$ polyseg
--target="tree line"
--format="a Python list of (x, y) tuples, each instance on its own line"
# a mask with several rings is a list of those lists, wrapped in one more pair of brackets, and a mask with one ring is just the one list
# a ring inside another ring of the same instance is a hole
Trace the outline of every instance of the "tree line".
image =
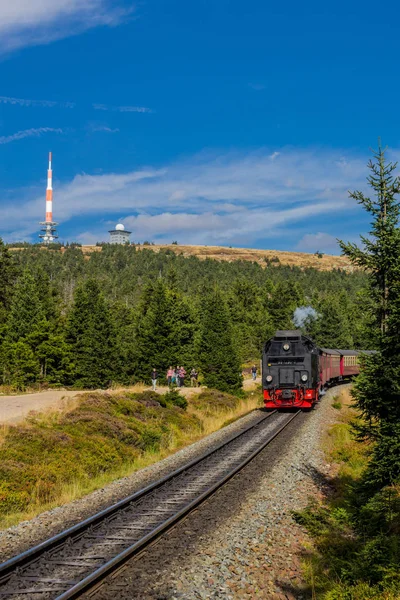
[[(171, 364), (199, 369), (204, 382), (220, 389), (234, 391), (240, 388), (241, 366), (259, 359), (263, 342), (277, 330), (299, 326), (322, 346), (349, 348), (368, 348), (371, 342), (366, 334), (364, 303), (366, 277), (360, 271), (350, 274), (337, 270), (330, 272), (267, 264), (264, 268), (257, 263), (242, 261), (230, 263), (186, 257), (167, 250), (159, 252), (127, 246), (104, 245), (102, 250), (85, 256), (80, 248), (71, 246), (62, 251), (33, 245), (12, 251), (0, 241), (0, 363), (1, 383), (19, 390), (38, 383), (93, 388), (109, 386), (112, 382), (127, 384), (149, 380), (152, 368), (163, 374)], [(293, 322), (295, 309), (302, 306), (313, 307), (313, 315), (299, 324)]]

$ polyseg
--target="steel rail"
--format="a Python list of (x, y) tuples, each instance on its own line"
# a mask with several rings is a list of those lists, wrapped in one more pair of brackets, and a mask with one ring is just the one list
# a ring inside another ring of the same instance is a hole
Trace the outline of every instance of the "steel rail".
[[(135, 529), (134, 525), (118, 525), (115, 521), (120, 513), (124, 516), (124, 510), (129, 510), (132, 504), (138, 505), (139, 513), (142, 507), (139, 502), (147, 498), (149, 503), (158, 497), (153, 493), (159, 491), (165, 487), (167, 492), (172, 489), (174, 480), (179, 482), (178, 477), (193, 471), (195, 467), (214, 459), (225, 450), (229, 452), (229, 446), (235, 447), (235, 443), (253, 431), (278, 411), (273, 411), (229, 438), (210, 451), (205, 453), (154, 483), (74, 526), (0, 565), (0, 597), (26, 597), (27, 592), (34, 598), (41, 594), (45, 597), (60, 600), (65, 600), (75, 598), (102, 579), (119, 565), (142, 550), (165, 531), (170, 528), (222, 486), (246, 465), (274, 439), (301, 411), (297, 411), (269, 434), (248, 454), (231, 468), (216, 479), (206, 470), (196, 476), (199, 481), (205, 473), (211, 480), (211, 484), (207, 485), (206, 489), (193, 497), (175, 512), (146, 532), (146, 517), (151, 517), (151, 513), (138, 514), (145, 517), (145, 523), (136, 527), (144, 530), (144, 535), (101, 565), (90, 572), (90, 566), (83, 561), (83, 565), (89, 573), (78, 581), (64, 581), (40, 577), (27, 577), (28, 581), (39, 579), (43, 584), (46, 580), (51, 584), (61, 584), (64, 590), (48, 587), (22, 589), (18, 586), (14, 588), (4, 589), (13, 577), (24, 578), (24, 571), (38, 563), (43, 556), (48, 557), (49, 563), (56, 552), (65, 548), (69, 549), (74, 544), (84, 540), (84, 536), (101, 538), (105, 542), (115, 546), (125, 542), (112, 542), (123, 538), (104, 535), (95, 536), (96, 527), (114, 525), (118, 528)], [(195, 479), (188, 484), (195, 488), (197, 484)], [(250, 438), (246, 445), (254, 444), (254, 439)], [(182, 494), (187, 490), (184, 486), (180, 492), (178, 487), (178, 493)], [(96, 557), (84, 557), (80, 560), (86, 561)], [(235, 460), (235, 452), (230, 458), (231, 462)], [(177, 502), (171, 495), (171, 503)], [(132, 514), (127, 522), (132, 523)], [(262, 437), (262, 429), (257, 435)], [(61, 595), (48, 595), (61, 592)], [(155, 513), (161, 509), (156, 507)], [(65, 590), (68, 583), (69, 588)]]

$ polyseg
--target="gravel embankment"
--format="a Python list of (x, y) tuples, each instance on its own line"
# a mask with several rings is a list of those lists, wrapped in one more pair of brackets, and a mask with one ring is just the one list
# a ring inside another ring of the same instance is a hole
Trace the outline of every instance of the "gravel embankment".
[(106, 486), (78, 500), (45, 512), (32, 519), (0, 532), (0, 562), (1, 562), (31, 547), (109, 506), (162, 477), (219, 444), (241, 429), (245, 425), (257, 420), (260, 415), (258, 410), (252, 412), (226, 427), (180, 450), (163, 460), (122, 479), (117, 480)]
[(333, 467), (326, 463), (321, 446), (321, 439), (331, 424), (337, 421), (338, 413), (331, 405), (333, 396), (339, 394), (340, 387), (329, 391), (315, 411), (302, 414), (253, 461), (223, 488), (138, 559), (128, 562), (117, 574), (107, 579), (91, 597), (100, 600), (111, 598), (125, 599), (192, 600), (214, 598), (230, 600), (254, 598), (299, 600), (311, 597), (301, 582), (300, 558), (307, 536), (292, 518), (291, 511), (303, 508), (307, 503), (309, 497), (323, 494), (329, 487), (329, 474)]

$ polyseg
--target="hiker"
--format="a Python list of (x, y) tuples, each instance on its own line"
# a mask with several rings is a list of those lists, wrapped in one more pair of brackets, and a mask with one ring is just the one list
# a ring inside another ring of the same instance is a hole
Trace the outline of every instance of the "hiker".
[(257, 368), (255, 364), (254, 364), (251, 369), (252, 377), (253, 381), (255, 381), (257, 376)]
[(179, 375), (180, 387), (182, 387), (184, 386), (184, 382), (186, 374), (186, 371), (182, 365), (179, 370)]
[(153, 392), (154, 391), (156, 391), (157, 380), (158, 376), (156, 369), (153, 368), (151, 375), (152, 385)]
[(191, 372), (190, 373), (191, 387), (197, 387), (197, 382), (198, 374), (195, 368), (192, 368)]
[(167, 377), (168, 387), (170, 387), (173, 382), (174, 374), (175, 374), (174, 369), (170, 366), (167, 372)]
[(180, 373), (180, 368), (178, 365), (175, 370), (175, 376), (176, 384), (178, 388), (181, 387), (180, 380), (179, 371)]

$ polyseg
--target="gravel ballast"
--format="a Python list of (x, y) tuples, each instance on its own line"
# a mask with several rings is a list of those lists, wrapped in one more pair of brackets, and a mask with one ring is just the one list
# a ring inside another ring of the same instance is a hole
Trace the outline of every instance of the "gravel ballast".
[(333, 467), (326, 463), (320, 443), (327, 430), (338, 418), (338, 411), (332, 408), (332, 399), (343, 387), (330, 390), (315, 411), (302, 414), (240, 473), (223, 488), (138, 559), (130, 561), (116, 574), (106, 580), (91, 597), (100, 600), (107, 598), (132, 599), (199, 599), (218, 598), (232, 600), (249, 598), (286, 599), (307, 599), (309, 595), (302, 581), (300, 557), (308, 537), (292, 516), (292, 511), (304, 508), (311, 497), (324, 495), (329, 487), (329, 475)]

